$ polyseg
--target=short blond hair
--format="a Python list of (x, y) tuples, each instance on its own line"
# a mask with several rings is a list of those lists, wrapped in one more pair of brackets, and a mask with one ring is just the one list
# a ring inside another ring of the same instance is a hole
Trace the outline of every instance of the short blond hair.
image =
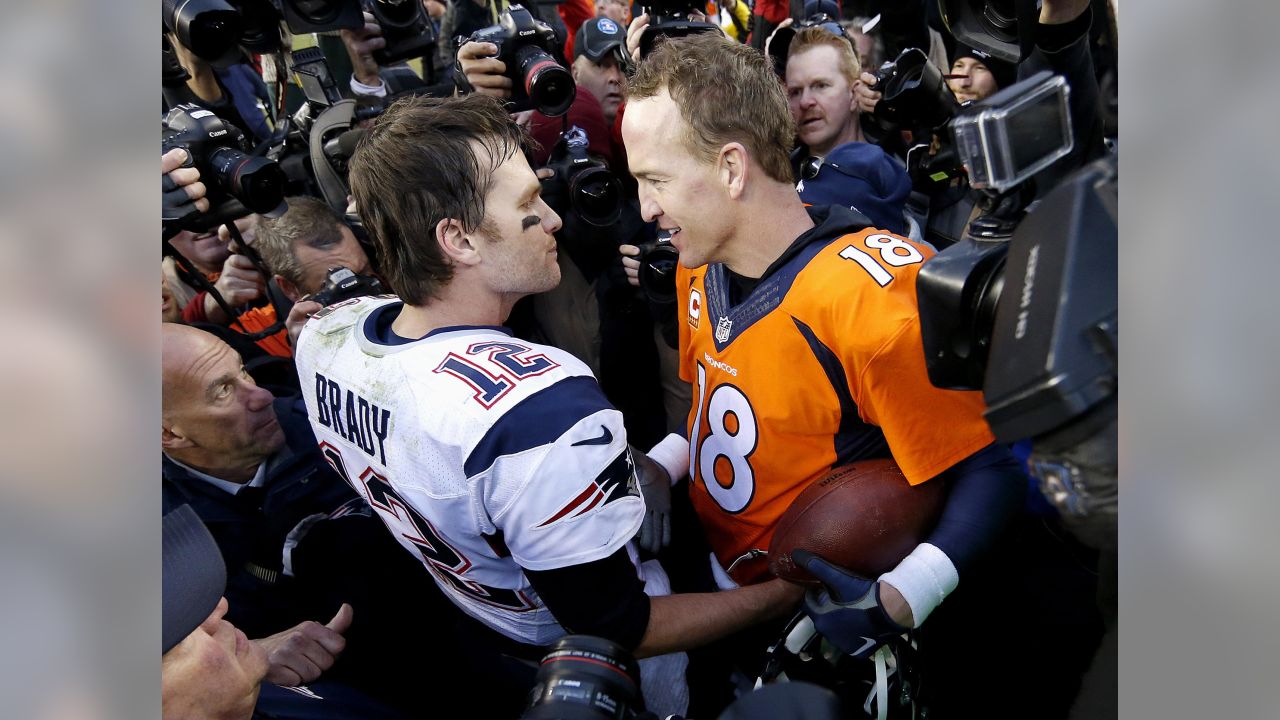
[(750, 46), (735, 42), (718, 33), (700, 33), (682, 38), (663, 38), (642, 61), (628, 86), (628, 101), (632, 102), (657, 96), (665, 87), (690, 129), (685, 138), (686, 147), (697, 157), (708, 162), (714, 161), (725, 144), (739, 141), (772, 179), (788, 183), (792, 181), (789, 151), (795, 136), (794, 121), (789, 110), (785, 90), (764, 55)]
[(788, 60), (801, 52), (820, 46), (829, 46), (835, 49), (838, 57), (837, 65), (840, 72), (852, 87), (857, 81), (861, 72), (860, 63), (852, 42), (848, 39), (839, 36), (820, 26), (810, 26), (797, 31), (789, 47)]

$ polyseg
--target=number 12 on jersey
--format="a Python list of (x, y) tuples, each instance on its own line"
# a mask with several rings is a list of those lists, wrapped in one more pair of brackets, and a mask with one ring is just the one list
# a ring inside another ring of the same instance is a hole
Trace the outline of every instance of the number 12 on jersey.
[[(714, 388), (707, 399), (707, 375), (705, 365), (697, 362), (697, 408), (693, 425), (693, 437), (690, 443), (690, 466), (701, 478), (711, 498), (728, 513), (739, 513), (749, 505), (754, 495), (755, 480), (749, 457), (757, 447), (759, 435), (754, 411), (748, 398), (740, 389), (730, 383), (723, 383)], [(704, 417), (706, 427), (711, 432), (702, 437)], [(722, 469), (723, 478), (717, 475), (717, 466)]]

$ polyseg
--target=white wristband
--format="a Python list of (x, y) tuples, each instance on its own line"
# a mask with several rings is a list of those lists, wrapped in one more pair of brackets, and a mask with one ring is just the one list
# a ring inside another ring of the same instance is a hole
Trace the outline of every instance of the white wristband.
[(899, 591), (911, 609), (915, 626), (919, 627), (933, 610), (957, 587), (959, 579), (957, 570), (952, 562), (942, 550), (930, 543), (921, 543), (892, 570), (880, 576), (879, 581), (887, 582)]
[(689, 444), (687, 439), (676, 433), (671, 433), (646, 453), (649, 457), (663, 467), (667, 472), (673, 486), (689, 472)]
[(357, 95), (381, 97), (385, 97), (387, 94), (386, 84), (379, 79), (379, 85), (367, 85), (359, 82), (353, 74), (350, 80), (350, 86), (353, 93)]

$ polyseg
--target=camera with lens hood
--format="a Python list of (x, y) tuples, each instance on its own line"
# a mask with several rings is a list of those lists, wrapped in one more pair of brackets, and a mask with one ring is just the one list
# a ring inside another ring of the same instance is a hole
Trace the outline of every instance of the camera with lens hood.
[(207, 196), (212, 206), (208, 216), (220, 215), (218, 208), (230, 200), (238, 201), (247, 210), (233, 216), (238, 217), (252, 212), (269, 213), (279, 210), (284, 200), (287, 177), (275, 161), (249, 154), (250, 146), (242, 130), (196, 104), (184, 103), (172, 108), (163, 119), (163, 152), (179, 147), (185, 149), (189, 157), (188, 163), (199, 170), (201, 179), (208, 189)]
[(470, 36), (469, 41), (492, 43), (498, 47), (496, 58), (506, 65), (506, 76), (513, 80), (512, 96), (509, 102), (513, 111), (534, 109), (549, 117), (558, 117), (568, 112), (576, 93), (576, 85), (570, 72), (556, 61), (552, 54), (554, 48), (561, 44), (553, 29), (545, 23), (535, 19), (527, 9), (518, 4), (512, 4), (501, 16), (498, 24), (477, 31)]

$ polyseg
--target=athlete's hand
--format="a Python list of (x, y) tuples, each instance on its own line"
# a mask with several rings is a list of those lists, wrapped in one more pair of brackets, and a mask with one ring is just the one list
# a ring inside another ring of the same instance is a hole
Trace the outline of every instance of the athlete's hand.
[(635, 472), (646, 507), (645, 517), (637, 537), (638, 545), (654, 554), (671, 543), (671, 535), (670, 517), (671, 511), (671, 479), (665, 469), (646, 454), (634, 448), (629, 448), (635, 465)]
[(313, 621), (306, 621), (290, 629), (256, 641), (267, 653), (269, 664), (266, 680), (276, 685), (295, 686), (316, 680), (323, 672), (331, 667), (345, 647), (346, 641), (343, 635), (350, 627), (353, 617), (353, 608), (344, 602), (334, 617), (325, 626)]
[(811, 553), (803, 550), (794, 550), (792, 556), (798, 567), (806, 569), (824, 583), (822, 590), (811, 590), (805, 595), (804, 609), (820, 633), (843, 652), (858, 658), (870, 657), (878, 648), (896, 636), (906, 632), (907, 628), (894, 621), (881, 603), (881, 593), (888, 586), (876, 581), (866, 579), (831, 564)]

